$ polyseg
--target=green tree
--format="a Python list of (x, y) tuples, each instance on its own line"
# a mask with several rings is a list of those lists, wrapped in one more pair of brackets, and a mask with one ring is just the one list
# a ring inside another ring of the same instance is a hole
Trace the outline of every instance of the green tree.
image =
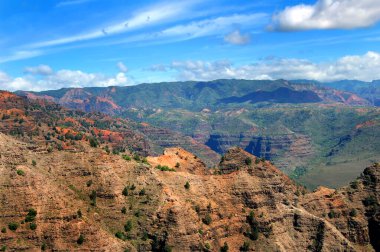
[(227, 243), (228, 242), (224, 242), (224, 245), (220, 248), (220, 252), (228, 252), (229, 251), (229, 247)]
[(82, 245), (84, 241), (84, 237), (81, 233), (79, 237), (77, 240), (77, 244)]
[(184, 186), (185, 188), (185, 189), (189, 190), (190, 189), (190, 185), (189, 181), (187, 181)]
[(16, 231), (18, 229), (19, 225), (17, 223), (13, 222), (12, 222), (8, 224), (8, 228), (12, 231)]
[(130, 232), (132, 230), (133, 226), (132, 221), (130, 220), (128, 220), (124, 226), (125, 233), (126, 232)]
[(124, 196), (128, 196), (129, 195), (128, 188), (129, 187), (124, 187), (123, 191), (122, 192), (123, 197)]
[(36, 230), (37, 226), (37, 224), (33, 222), (32, 223), (31, 222), (29, 226), (31, 230)]

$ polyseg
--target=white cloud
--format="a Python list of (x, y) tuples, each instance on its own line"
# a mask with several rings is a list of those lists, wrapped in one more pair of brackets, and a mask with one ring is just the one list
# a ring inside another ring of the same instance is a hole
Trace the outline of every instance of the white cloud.
[(90, 1), (92, 0), (70, 0), (66, 1), (62, 1), (57, 4), (56, 7), (62, 7), (74, 5), (84, 4), (85, 3)]
[(56, 89), (67, 87), (100, 87), (115, 86), (122, 85), (122, 86), (135, 84), (134, 82), (125, 75), (125, 73), (120, 72), (113, 77), (109, 77), (101, 74), (91, 73), (87, 73), (77, 70), (71, 70), (63, 69), (49, 75), (46, 75), (41, 78), (36, 78), (35, 76), (29, 75), (21, 77), (12, 78), (5, 73), (0, 71), (0, 85), (1, 89), (13, 91), (20, 90), (36, 91)]
[(25, 73), (28, 73), (36, 75), (49, 75), (53, 73), (53, 71), (51, 67), (47, 65), (38, 65), (40, 66), (30, 67), (26, 67), (24, 70)]
[(287, 31), (298, 30), (323, 29), (349, 29), (367, 27), (374, 25), (380, 20), (380, 4), (379, 0), (319, 0), (313, 5), (308, 5), (302, 4), (286, 8), (281, 12), (273, 16), (274, 28)]
[[(146, 33), (128, 37), (124, 39), (118, 40), (108, 43), (108, 45), (130, 43), (134, 43), (142, 41), (155, 43), (183, 41), (208, 36), (221, 36), (234, 29), (238, 26), (242, 28), (251, 28), (259, 25), (265, 21), (268, 15), (264, 13), (256, 13), (254, 14), (238, 14), (194, 21), (189, 23), (173, 26), (154, 33)], [(243, 39), (247, 39), (247, 34), (243, 35)]]
[(39, 48), (60, 45), (76, 42), (89, 40), (123, 33), (135, 30), (140, 28), (157, 25), (174, 19), (178, 19), (185, 15), (196, 1), (192, 0), (193, 1), (180, 1), (176, 3), (171, 2), (161, 3), (139, 11), (130, 18), (110, 25), (96, 28), (91, 31), (86, 32), (72, 36), (40, 42), (29, 45), (32, 48)]
[(126, 66), (125, 65), (123, 62), (119, 61), (117, 64), (118, 69), (123, 73), (129, 72), (128, 71), (128, 67)]
[(39, 56), (43, 54), (42, 51), (37, 50), (33, 50), (29, 51), (21, 50), (23, 51), (17, 51), (7, 56), (0, 56), (0, 63), (15, 61), (23, 59), (31, 58)]
[(244, 45), (249, 43), (250, 41), (250, 35), (248, 34), (240, 34), (242, 33), (238, 30), (236, 30), (228, 34), (224, 37), (224, 41), (231, 44), (240, 45)]
[(308, 60), (300, 59), (283, 59), (277, 58), (265, 59), (249, 65), (235, 66), (228, 61), (216, 61), (212, 62), (200, 61), (175, 61), (166, 67), (177, 72), (177, 80), (200, 80), (204, 81), (224, 78), (231, 79), (290, 79), (306, 79), (322, 81), (330, 81), (348, 79), (354, 79), (368, 81), (380, 79), (380, 53), (370, 51), (363, 55), (359, 55), (347, 56), (340, 58), (334, 62), (329, 62), (315, 63)]

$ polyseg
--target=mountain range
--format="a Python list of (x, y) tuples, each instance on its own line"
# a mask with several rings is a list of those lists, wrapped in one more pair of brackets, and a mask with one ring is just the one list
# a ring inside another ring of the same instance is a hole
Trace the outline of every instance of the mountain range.
[[(169, 130), (190, 138), (195, 143), (206, 146), (215, 152), (221, 155), (233, 146), (238, 146), (252, 154), (269, 160), (274, 163), (282, 170), (303, 184), (313, 189), (320, 185), (338, 187), (346, 184), (360, 173), (362, 168), (378, 160), (380, 151), (379, 108), (373, 106), (373, 99), (367, 95), (371, 91), (364, 91), (370, 84), (359, 87), (361, 82), (349, 82), (345, 85), (337, 83), (320, 83), (304, 80), (293, 81), (279, 80), (274, 81), (226, 80), (216, 80), (209, 82), (178, 82), (145, 84), (123, 87), (89, 88), (72, 88), (39, 92), (18, 91), (17, 94), (33, 99), (44, 99), (61, 104), (62, 106), (88, 112), (102, 112), (112, 116), (131, 119), (142, 124)], [(217, 163), (207, 161), (210, 167)], [(155, 133), (150, 137), (158, 139)], [(329, 87), (333, 86), (342, 90)]]
[(349, 184), (337, 190), (324, 187), (311, 191), (296, 183), (267, 160), (254, 156), (238, 147), (231, 148), (225, 152), (216, 166), (210, 169), (198, 156), (178, 147), (166, 148), (161, 155), (151, 155), (149, 147), (154, 145), (133, 121), (115, 118), (99, 113), (88, 113), (67, 109), (46, 100), (31, 100), (6, 92), (0, 92), (0, 171), (2, 175), (0, 179), (0, 248), (4, 251), (58, 251), (63, 250), (86, 251), (274, 251), (378, 251), (380, 247), (378, 236), (380, 229), (379, 203), (380, 197), (380, 165), (376, 163), (368, 167)]

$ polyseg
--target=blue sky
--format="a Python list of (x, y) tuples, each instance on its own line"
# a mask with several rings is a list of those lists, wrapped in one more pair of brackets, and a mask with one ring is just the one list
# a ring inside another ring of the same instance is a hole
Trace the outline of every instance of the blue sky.
[(221, 78), (270, 79), (313, 79), (323, 81), (346, 79), (357, 79), (369, 81), (380, 78), (380, 2), (376, 0), (311, 0), (307, 1), (283, 0), (250, 1), (246, 0), (229, 1), (217, 0), (204, 1), (196, 0), (172, 1), (68, 0), (2, 0), (0, 6), (0, 88), (12, 90), (38, 90), (68, 87), (122, 85), (132, 85), (144, 82), (187, 80), (209, 80)]

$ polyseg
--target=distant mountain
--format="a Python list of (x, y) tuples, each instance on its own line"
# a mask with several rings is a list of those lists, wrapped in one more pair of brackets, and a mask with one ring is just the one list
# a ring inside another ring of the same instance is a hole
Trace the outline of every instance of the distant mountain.
[(329, 87), (334, 89), (353, 93), (368, 100), (372, 106), (380, 106), (380, 80), (375, 80), (371, 82), (367, 82), (355, 80), (344, 80), (332, 82), (322, 82), (306, 80), (295, 80), (291, 82), (300, 83), (309, 83), (320, 86), (325, 87)]
[[(368, 105), (369, 102), (351, 93), (339, 91), (310, 84), (306, 84), (292, 83), (285, 80), (278, 80), (274, 81), (266, 80), (217, 80), (208, 82), (176, 82), (145, 84), (124, 87), (88, 88), (72, 88), (39, 92), (27, 92), (19, 91), (18, 94), (27, 96), (31, 98), (40, 97), (54, 101), (66, 107), (84, 110), (88, 112), (95, 111), (103, 111), (109, 113), (116, 113), (123, 109), (137, 108), (138, 109), (150, 109), (155, 108), (176, 109), (180, 108), (193, 111), (201, 110), (206, 107), (213, 109), (217, 109), (231, 107), (222, 101), (236, 99), (233, 103), (237, 106), (244, 101), (244, 96), (257, 93), (258, 96), (251, 102), (253, 106), (263, 103), (313, 103), (317, 102), (324, 103), (340, 103), (350, 105)], [(283, 101), (278, 99), (282, 97)], [(283, 99), (286, 95), (287, 99)]]
[[(283, 170), (308, 186), (315, 187), (319, 185), (340, 186), (354, 178), (358, 172), (357, 167), (362, 167), (380, 159), (380, 110), (371, 106), (369, 101), (353, 93), (326, 87), (314, 82), (300, 81), (291, 82), (284, 80), (269, 81), (229, 80), (218, 80), (209, 82), (184, 82), (145, 84), (135, 86), (98, 88), (67, 89), (39, 92), (17, 92), (20, 94), (35, 99), (42, 98), (57, 102), (66, 107), (90, 111), (101, 111), (111, 115), (129, 118), (142, 123), (152, 125), (185, 135), (221, 154), (233, 146), (239, 146), (251, 154), (271, 160)], [(158, 131), (149, 136), (164, 145), (164, 139)]]

